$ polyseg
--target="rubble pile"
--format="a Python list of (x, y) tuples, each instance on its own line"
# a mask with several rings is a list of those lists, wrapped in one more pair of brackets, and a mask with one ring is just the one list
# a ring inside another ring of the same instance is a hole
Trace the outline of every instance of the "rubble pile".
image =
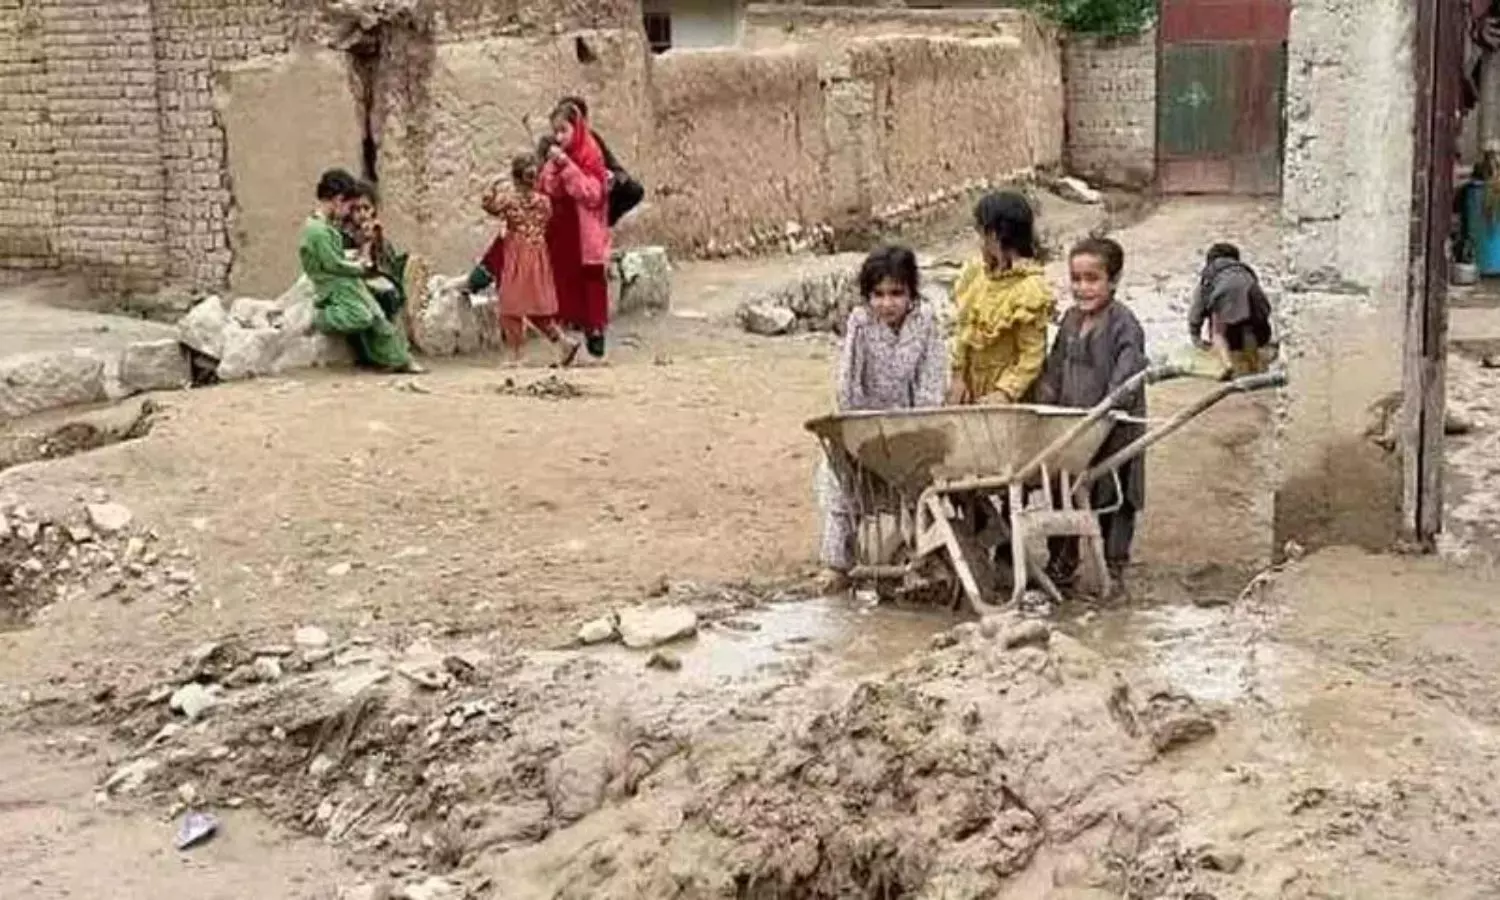
[(131, 510), (119, 504), (101, 500), (85, 504), (69, 515), (50, 516), (21, 505), (0, 509), (0, 624), (20, 625), (54, 603), (109, 599), (124, 603), (148, 600), (167, 603), (189, 601), (197, 592), (197, 581), (191, 567), (191, 554), (183, 548), (168, 550), (154, 530), (135, 528)]
[(277, 375), (299, 368), (351, 364), (354, 356), (346, 339), (317, 333), (313, 328), (313, 303), (315, 294), (311, 283), (304, 275), (276, 301), (242, 297), (229, 302), (214, 294), (197, 303), (178, 323), (179, 341), (197, 356), (195, 361), (201, 364), (200, 382), (210, 375), (212, 380), (230, 381)]
[(719, 766), (696, 756), (677, 785), (659, 777), (638, 804), (660, 807), (674, 791), (682, 803), (682, 816), (636, 838), (602, 841), (567, 854), (496, 861), (495, 876), (506, 883), (550, 886), (517, 896), (888, 897), (958, 897), (1037, 896), (1041, 886), (1144, 898), (1218, 895), (1235, 867), (1232, 851), (1202, 843), (1188, 826), (1187, 804), (1157, 765), (1216, 735), (1215, 720), (1191, 699), (1167, 689), (1130, 683), (1111, 671), (1105, 660), (1041, 622), (1008, 615), (962, 625), (938, 638), (933, 649), (887, 678), (867, 682), (822, 711), (763, 730), (758, 758)]

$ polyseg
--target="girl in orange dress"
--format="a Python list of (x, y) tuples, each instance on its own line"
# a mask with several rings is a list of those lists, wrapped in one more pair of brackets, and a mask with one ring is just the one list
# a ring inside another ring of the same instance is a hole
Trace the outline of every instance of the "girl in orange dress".
[(511, 172), (514, 190), (503, 194), (494, 184), (484, 197), (483, 206), (486, 212), (502, 221), (504, 227), (503, 258), (499, 275), (498, 310), (502, 339), (513, 364), (519, 364), (523, 356), (527, 323), (538, 331), (561, 350), (556, 365), (569, 366), (576, 357), (580, 346), (577, 341), (565, 337), (557, 321), (558, 303), (546, 242), (546, 233), (552, 210), (550, 199), (538, 190), (537, 184), (540, 167), (536, 156), (523, 153), (512, 160)]

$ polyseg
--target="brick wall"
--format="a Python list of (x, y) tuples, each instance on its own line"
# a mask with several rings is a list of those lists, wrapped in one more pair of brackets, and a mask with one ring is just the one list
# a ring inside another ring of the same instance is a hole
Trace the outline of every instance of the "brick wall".
[(42, 42), (42, 23), (38, 3), (21, 0), (0, 0), (0, 261), (18, 277), (54, 266), (53, 241), (56, 207), (53, 191), (52, 140), (47, 118), (45, 49)]
[(1073, 172), (1104, 183), (1144, 188), (1154, 182), (1156, 143), (1156, 78), (1157, 58), (1155, 34), (1150, 33), (1136, 37), (1116, 39), (1070, 38), (1065, 46), (1067, 127), (1067, 163)]
[(43, 43), (46, 56), (46, 99), (52, 138), (53, 193), (55, 208), (53, 251), (60, 267), (94, 272), (100, 280), (126, 288), (155, 286), (161, 275), (164, 252), (164, 187), (160, 114), (155, 83), (156, 55), (150, 0), (102, 0), (63, 3), (54, 1), (41, 4)]

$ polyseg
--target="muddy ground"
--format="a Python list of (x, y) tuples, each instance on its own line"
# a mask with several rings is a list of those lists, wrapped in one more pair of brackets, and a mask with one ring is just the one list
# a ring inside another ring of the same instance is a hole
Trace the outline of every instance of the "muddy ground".
[[(1497, 891), (1494, 759), (1499, 633), (1486, 574), (1427, 560), (1326, 550), (1251, 583), (1267, 538), (1246, 480), (1215, 477), (1259, 464), (1267, 412), (1257, 399), (1231, 400), (1150, 458), (1150, 496), (1127, 604), (973, 623), (934, 609), (890, 609), (808, 595), (817, 527), (810, 486), (816, 449), (800, 423), (827, 408), (834, 345), (822, 337), (752, 339), (722, 324), (723, 294), (695, 288), (675, 297), (685, 314), (624, 324), (611, 367), (567, 373), (563, 390), (543, 372), (501, 373), (487, 359), (449, 363), (420, 380), (330, 373), (163, 396), (144, 438), (0, 473), (0, 562), (24, 574), (5, 601), (19, 612), (0, 642), (0, 853), (0, 896), (261, 897), (1143, 897), (1493, 896)], [(1154, 333), (1170, 334), (1202, 235), (1231, 233), (1252, 250), (1269, 244), (1273, 224), (1252, 206), (1196, 203), (1164, 209), (1123, 233), (1132, 262), (1131, 298)], [(691, 609), (698, 635), (652, 651), (571, 646), (581, 623), (640, 605)], [(221, 818), (214, 840), (181, 853), (172, 848), (179, 816), (197, 809)], [(1154, 390), (1152, 415), (1167, 415), (1204, 388), (1188, 382)]]

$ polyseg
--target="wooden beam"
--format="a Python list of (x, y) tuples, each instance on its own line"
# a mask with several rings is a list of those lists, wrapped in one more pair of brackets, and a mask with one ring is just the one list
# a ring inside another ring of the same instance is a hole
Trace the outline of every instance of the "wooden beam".
[(1403, 514), (1410, 536), (1429, 547), (1442, 528), (1447, 329), (1448, 238), (1450, 230), (1461, 74), (1458, 61), (1463, 59), (1466, 11), (1463, 0), (1416, 0), (1415, 59), (1416, 112), (1409, 272), (1403, 358)]

